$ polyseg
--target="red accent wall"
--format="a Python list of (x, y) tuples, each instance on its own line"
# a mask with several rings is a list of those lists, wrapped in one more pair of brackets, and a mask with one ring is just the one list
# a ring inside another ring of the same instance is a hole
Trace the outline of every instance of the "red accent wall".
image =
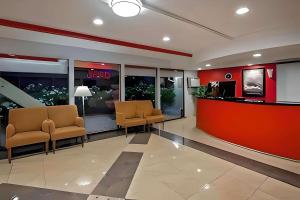
[(265, 70), (266, 85), (265, 92), (265, 97), (261, 98), (259, 97), (255, 97), (255, 99), (259, 99), (264, 100), (267, 102), (276, 102), (276, 64), (264, 64), (266, 65), (245, 66), (236, 67), (206, 70), (202, 70), (198, 72), (198, 76), (200, 80), (201, 85), (206, 85), (210, 82), (215, 81), (229, 81), (225, 79), (225, 74), (227, 73), (231, 73), (233, 77), (231, 81), (236, 81), (236, 97), (242, 97), (242, 74), (243, 69), (250, 69), (263, 68), (267, 69), (272, 68), (273, 70), (273, 75), (272, 79), (269, 78), (267, 74), (267, 70)]
[(300, 136), (299, 132), (300, 128), (300, 105), (255, 104), (247, 103), (230, 102), (218, 100), (197, 99), (197, 115), (196, 127), (214, 136), (230, 142), (260, 151), (296, 160), (300, 160)]

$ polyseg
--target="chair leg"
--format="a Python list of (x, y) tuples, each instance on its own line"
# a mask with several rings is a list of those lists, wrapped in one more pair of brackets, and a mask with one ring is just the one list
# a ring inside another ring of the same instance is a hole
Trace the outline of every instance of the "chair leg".
[(11, 164), (12, 154), (12, 150), (10, 147), (8, 150), (7, 148), (8, 154), (8, 160), (9, 164)]
[(125, 133), (127, 139), (127, 127), (125, 127)]
[(45, 143), (45, 149), (46, 155), (48, 155), (49, 147), (49, 141), (48, 141), (46, 142)]
[(150, 134), (150, 124), (148, 124), (148, 131)]
[(144, 134), (146, 131), (146, 125), (142, 126), (144, 127)]
[(55, 154), (56, 145), (56, 141), (54, 140), (53, 139), (52, 144), (53, 154)]
[(82, 136), (81, 139), (82, 145), (82, 149), (84, 146), (84, 142), (85, 136)]

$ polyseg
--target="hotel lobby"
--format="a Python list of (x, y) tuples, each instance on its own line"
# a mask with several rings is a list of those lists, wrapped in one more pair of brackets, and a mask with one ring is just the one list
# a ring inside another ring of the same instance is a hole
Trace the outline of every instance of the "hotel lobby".
[(300, 200), (300, 1), (294, 0), (126, 0), (0, 0), (0, 200), (193, 200)]

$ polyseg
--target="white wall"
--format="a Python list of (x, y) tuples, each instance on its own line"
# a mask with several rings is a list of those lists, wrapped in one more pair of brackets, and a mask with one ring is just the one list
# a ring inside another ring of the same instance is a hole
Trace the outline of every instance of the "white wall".
[(197, 78), (197, 71), (193, 70), (194, 71), (186, 70), (184, 72), (184, 89), (185, 107), (185, 117), (187, 117), (194, 116), (196, 112), (196, 100), (194, 96), (192, 96), (193, 89), (187, 87), (187, 78)]
[(286, 102), (286, 101), (291, 102), (300, 102), (300, 62), (295, 62), (297, 63), (278, 64), (277, 67), (277, 101)]

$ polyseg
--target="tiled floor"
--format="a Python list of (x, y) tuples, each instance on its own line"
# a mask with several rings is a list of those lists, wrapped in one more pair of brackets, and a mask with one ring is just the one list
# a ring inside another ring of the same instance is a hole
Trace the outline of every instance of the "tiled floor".
[(196, 121), (195, 117), (190, 117), (182, 119), (171, 121), (165, 123), (165, 130), (169, 132), (174, 133), (181, 136), (215, 147), (237, 154), (259, 161), (277, 167), (300, 174), (300, 163), (289, 161), (284, 159), (271, 156), (243, 148), (229, 143), (216, 138), (207, 134), (201, 130), (200, 130), (195, 127)]
[[(107, 197), (91, 195), (95, 189), (104, 185), (110, 185), (117, 178), (128, 178), (127, 174), (122, 174), (138, 161), (130, 161), (131, 157), (126, 158), (127, 162), (116, 162), (123, 152), (137, 152), (142, 155), (142, 159), (137, 163), (138, 167), (131, 181), (127, 181), (129, 188), (126, 195), (126, 199), (147, 200), (169, 200), (196, 200), (200, 199), (209, 200), (288, 200), (298, 200), (300, 196), (300, 189), (235, 164), (153, 134), (145, 144), (129, 144), (134, 135), (116, 137), (87, 143), (84, 148), (77, 146), (67, 149), (57, 151), (55, 155), (51, 153), (47, 156), (43, 154), (13, 160), (12, 165), (7, 164), (7, 160), (0, 160), (0, 183), (8, 183), (35, 187), (21, 195), (35, 194), (35, 189), (40, 188), (50, 189), (49, 195), (54, 194), (58, 191), (72, 192), (68, 194), (91, 200), (96, 199), (108, 199)], [(166, 128), (170, 131), (172, 125), (177, 124), (176, 132), (184, 130), (181, 135), (189, 136), (193, 135), (195, 140), (197, 131), (190, 132), (190, 120), (183, 119), (166, 123)], [(299, 163), (276, 159), (276, 163), (296, 171), (299, 170)], [(205, 139), (205, 142), (216, 145), (222, 142)], [(241, 150), (234, 153), (248, 154), (254, 156), (251, 152)], [(120, 169), (120, 174), (113, 173), (110, 177), (108, 172)], [(267, 159), (264, 154), (258, 159), (264, 158), (270, 163), (274, 158)], [(109, 200), (114, 198), (113, 187), (111, 189)], [(0, 192), (0, 200), (4, 199), (4, 193)], [(1, 189), (7, 185), (0, 185), (1, 191), (10, 191)], [(221, 146), (225, 148), (228, 144), (223, 142)], [(11, 190), (18, 191), (12, 184)], [(200, 135), (199, 140), (208, 137)], [(28, 200), (28, 196), (20, 200)], [(235, 146), (228, 149), (240, 148)], [(60, 199), (67, 200), (67, 198)]]

